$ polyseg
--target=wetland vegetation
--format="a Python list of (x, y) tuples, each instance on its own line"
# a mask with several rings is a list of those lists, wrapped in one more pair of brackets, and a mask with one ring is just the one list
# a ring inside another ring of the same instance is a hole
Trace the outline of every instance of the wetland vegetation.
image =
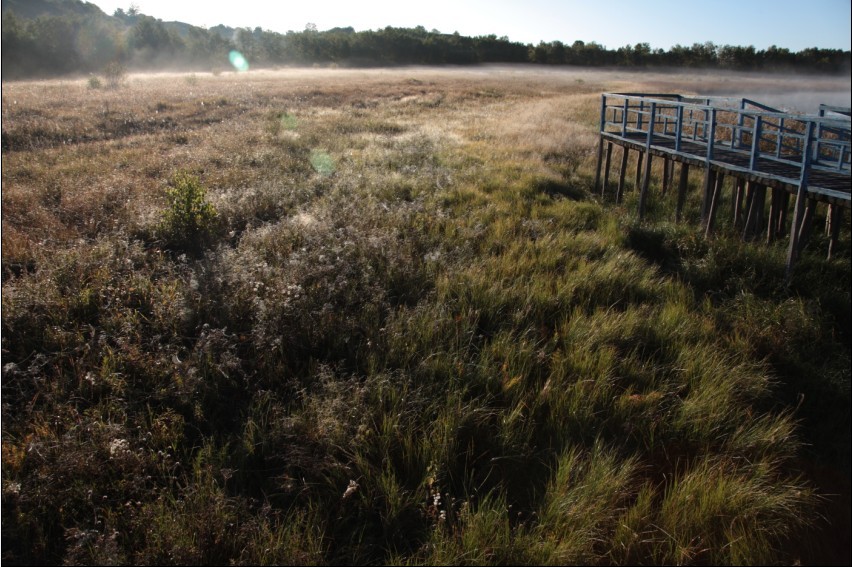
[[(752, 564), (849, 562), (850, 238), (848, 216), (833, 260), (825, 260), (825, 237), (817, 230), (787, 287), (783, 286), (786, 244), (743, 243), (724, 222), (710, 241), (694, 223), (673, 224), (674, 199), (654, 188), (646, 219), (637, 221), (635, 190), (619, 205), (592, 192), (601, 91), (766, 92), (781, 96), (793, 85), (778, 76), (641, 73), (520, 67), (283, 70), (242, 73), (130, 75), (116, 89), (93, 88), (85, 79), (3, 83), (2, 105), (2, 551), (4, 564), (287, 564)], [(848, 78), (814, 78), (810, 91), (848, 89)], [(698, 216), (699, 189), (692, 185), (685, 215)]]

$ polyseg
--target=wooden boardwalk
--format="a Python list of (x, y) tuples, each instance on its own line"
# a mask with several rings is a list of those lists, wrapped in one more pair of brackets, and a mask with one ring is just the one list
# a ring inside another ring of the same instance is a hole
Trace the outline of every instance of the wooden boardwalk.
[[(690, 168), (701, 168), (704, 174), (701, 219), (706, 234), (710, 235), (723, 195), (725, 177), (732, 178), (732, 209), (735, 225), (743, 229), (743, 239), (753, 239), (765, 229), (768, 242), (789, 235), (787, 278), (811, 232), (814, 215), (818, 202), (827, 205), (826, 230), (829, 235), (829, 258), (835, 248), (845, 210), (852, 204), (852, 177), (850, 173), (850, 108), (821, 105), (818, 116), (783, 112), (748, 99), (686, 97), (678, 94), (606, 93), (602, 95), (600, 138), (595, 186), (605, 195), (609, 186), (613, 147), (621, 146), (622, 152), (615, 198), (620, 201), (623, 193), (630, 152), (637, 151), (635, 184), (640, 190), (638, 214), (643, 217), (648, 200), (653, 157), (663, 158), (662, 192), (673, 186), (675, 164), (680, 164), (677, 191), (676, 220), (680, 220), (685, 200)], [(766, 212), (767, 190), (771, 191), (768, 216)], [(796, 198), (790, 212), (791, 195)]]

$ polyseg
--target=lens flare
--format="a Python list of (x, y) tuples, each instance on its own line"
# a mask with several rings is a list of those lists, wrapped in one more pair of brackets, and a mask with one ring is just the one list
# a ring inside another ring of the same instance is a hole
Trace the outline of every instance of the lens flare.
[(249, 70), (249, 64), (245, 57), (239, 52), (235, 50), (231, 50), (229, 54), (229, 60), (236, 70), (240, 72), (244, 72)]

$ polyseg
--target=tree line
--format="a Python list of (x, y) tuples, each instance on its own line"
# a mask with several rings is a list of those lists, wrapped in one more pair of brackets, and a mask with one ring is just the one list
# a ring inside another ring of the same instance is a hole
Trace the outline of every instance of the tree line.
[(425, 64), (531, 63), (549, 65), (712, 68), (742, 70), (772, 70), (838, 73), (850, 71), (850, 52), (836, 49), (810, 48), (797, 52), (775, 46), (760, 51), (750, 46), (715, 45), (711, 42), (675, 46), (668, 50), (654, 49), (647, 42), (610, 49), (595, 42), (576, 41), (570, 44), (557, 41), (524, 44), (494, 35), (470, 37), (427, 30), (423, 27), (382, 29), (357, 32), (351, 27), (320, 31), (311, 23), (304, 30), (279, 33), (259, 28), (230, 28), (222, 25), (207, 29), (176, 22), (163, 22), (132, 7), (127, 10), (118, 9), (111, 17), (92, 9), (25, 18), (8, 9), (3, 15), (2, 36), (2, 66), (4, 79), (98, 72), (111, 63), (139, 69), (164, 68), (223, 71), (228, 67), (228, 53), (238, 50), (253, 68), (287, 65), (312, 65), (371, 66)]

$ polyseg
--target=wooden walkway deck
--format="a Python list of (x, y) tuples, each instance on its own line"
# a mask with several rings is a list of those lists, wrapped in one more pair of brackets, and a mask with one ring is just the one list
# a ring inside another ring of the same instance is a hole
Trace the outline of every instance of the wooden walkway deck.
[[(613, 146), (623, 148), (615, 200), (621, 201), (630, 151), (637, 151), (635, 186), (640, 188), (638, 212), (641, 219), (647, 205), (653, 157), (663, 158), (662, 193), (673, 183), (674, 164), (680, 163), (677, 197), (676, 219), (680, 220), (685, 200), (690, 168), (703, 168), (704, 174), (701, 220), (708, 236), (713, 230), (714, 219), (723, 196), (725, 177), (733, 178), (732, 205), (735, 225), (743, 229), (743, 238), (752, 239), (765, 228), (768, 242), (790, 234), (786, 273), (789, 278), (796, 260), (811, 233), (816, 203), (825, 203), (828, 208), (826, 218), (830, 257), (836, 244), (844, 213), (852, 204), (852, 178), (850, 168), (850, 108), (821, 105), (818, 116), (783, 112), (749, 99), (711, 98), (689, 98), (679, 94), (603, 93), (601, 107), (601, 122), (596, 184), (604, 196), (608, 188)], [(765, 216), (767, 189), (771, 190), (769, 214)], [(795, 197), (790, 223), (790, 198)]]

